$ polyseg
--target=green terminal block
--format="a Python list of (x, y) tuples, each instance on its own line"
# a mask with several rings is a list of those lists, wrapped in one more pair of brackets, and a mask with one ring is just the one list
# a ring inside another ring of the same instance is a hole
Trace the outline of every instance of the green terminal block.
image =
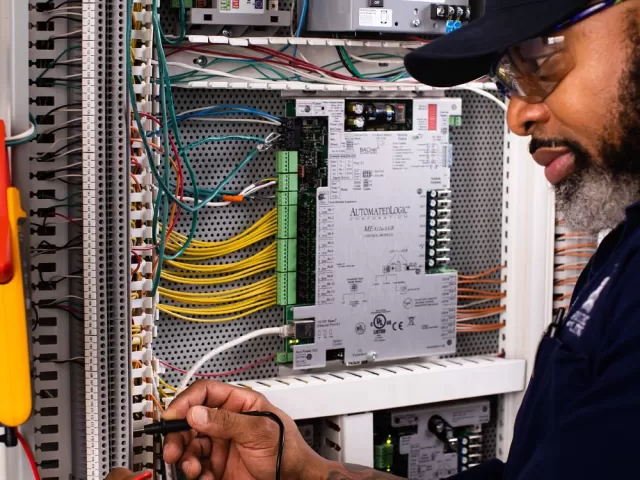
[[(180, 8), (181, 6), (181, 0), (171, 0), (171, 7), (174, 8)], [(183, 1), (185, 9), (186, 8), (193, 8), (193, 0), (185, 0)]]
[(276, 272), (295, 272), (297, 265), (297, 239), (293, 238), (288, 239), (279, 239), (277, 245), (277, 255)]
[(276, 153), (276, 173), (293, 173), (297, 174), (298, 170), (298, 153), (290, 151), (282, 151)]
[(462, 116), (457, 116), (451, 115), (453, 116), (449, 116), (449, 126), (454, 127), (458, 127), (462, 126)]
[(297, 227), (298, 205), (278, 205), (277, 240), (295, 238), (297, 235)]
[(277, 287), (276, 294), (276, 300), (278, 305), (290, 305), (295, 303), (296, 299), (296, 271), (292, 272), (276, 272)]
[(374, 468), (381, 471), (390, 472), (393, 466), (394, 450), (394, 446), (390, 436), (384, 444), (374, 446)]
[[(277, 279), (277, 303), (284, 306), (296, 304), (297, 288), (297, 279), (296, 274), (297, 260), (298, 186), (298, 152), (286, 151), (276, 153), (276, 170), (278, 177), (278, 183), (276, 195), (276, 202), (278, 211), (276, 281)], [(287, 358), (293, 353), (287, 350), (283, 353)]]

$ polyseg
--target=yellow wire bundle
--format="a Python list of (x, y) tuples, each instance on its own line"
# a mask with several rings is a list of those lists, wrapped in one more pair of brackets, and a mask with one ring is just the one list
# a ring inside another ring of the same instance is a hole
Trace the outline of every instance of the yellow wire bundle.
[[(216, 242), (203, 241), (194, 239), (182, 255), (180, 260), (168, 260), (163, 263), (173, 270), (162, 269), (161, 279), (187, 285), (219, 285), (243, 279), (275, 268), (277, 252), (276, 243), (272, 243), (257, 253), (247, 258), (229, 264), (209, 265), (196, 262), (227, 255), (275, 235), (277, 230), (277, 211), (274, 209), (245, 231), (227, 240)], [(201, 323), (219, 323), (234, 320), (276, 305), (276, 279), (274, 275), (252, 284), (220, 291), (200, 292), (185, 292), (159, 287), (158, 292), (163, 299), (194, 306), (181, 306), (163, 303), (158, 304), (158, 310), (180, 319)], [(167, 239), (167, 250), (178, 252), (188, 237), (173, 231)]]
[[(248, 246), (275, 235), (277, 231), (277, 210), (273, 209), (256, 223), (240, 234), (227, 240), (217, 242), (203, 241), (194, 239), (188, 248), (183, 252), (182, 257), (188, 260), (205, 260), (215, 258), (233, 253)], [(175, 252), (179, 250), (187, 239), (185, 235), (172, 231), (167, 240), (166, 251)]]

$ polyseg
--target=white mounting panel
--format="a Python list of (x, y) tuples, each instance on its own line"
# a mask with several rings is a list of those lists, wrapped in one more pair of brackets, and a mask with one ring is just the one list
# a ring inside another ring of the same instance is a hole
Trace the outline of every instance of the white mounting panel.
[(396, 408), (521, 391), (524, 387), (525, 360), (514, 360), (489, 357), (459, 357), (454, 359), (442, 359), (429, 362), (400, 364), (392, 366), (350, 369), (326, 373), (313, 373), (261, 380), (241, 381), (234, 384), (261, 392), (273, 403), (296, 420)]

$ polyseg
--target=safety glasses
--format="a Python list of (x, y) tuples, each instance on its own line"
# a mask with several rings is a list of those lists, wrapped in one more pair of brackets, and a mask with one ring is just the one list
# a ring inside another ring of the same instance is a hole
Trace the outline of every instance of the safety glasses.
[(568, 20), (555, 27), (551, 33), (525, 41), (510, 48), (492, 67), (491, 76), (503, 94), (508, 97), (517, 97), (529, 103), (539, 103), (545, 100), (572, 69), (575, 65), (572, 57), (565, 45), (564, 37), (557, 33), (625, 0), (607, 0), (593, 5), (575, 15)]

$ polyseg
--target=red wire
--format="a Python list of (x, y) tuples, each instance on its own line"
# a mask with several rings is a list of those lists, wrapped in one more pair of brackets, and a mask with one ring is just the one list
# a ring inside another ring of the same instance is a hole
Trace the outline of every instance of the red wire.
[[(267, 362), (275, 358), (277, 354), (274, 354), (257, 361), (237, 369), (231, 371), (219, 373), (205, 374), (200, 374), (196, 373), (194, 376), (198, 377), (207, 378), (224, 377), (229, 376), (249, 370), (259, 365)], [(171, 369), (179, 372), (185, 374), (188, 372), (180, 368), (172, 365), (162, 360), (158, 360), (161, 364)]]
[(153, 476), (153, 472), (149, 471), (147, 471), (141, 474), (140, 474), (133, 479), (136, 480), (144, 480), (151, 479)]
[(136, 256), (137, 265), (135, 269), (132, 273), (132, 276), (137, 274), (141, 267), (142, 261), (143, 261), (141, 256), (137, 253), (134, 251), (131, 252)]
[(351, 76), (344, 75), (330, 70), (325, 69), (303, 61), (297, 58), (269, 48), (258, 46), (249, 46), (248, 49), (269, 55), (269, 56), (281, 58), (287, 62), (274, 60), (269, 58), (253, 57), (240, 54), (220, 52), (209, 49), (203, 49), (192, 47), (173, 47), (175, 50), (167, 54), (167, 57), (175, 53), (182, 51), (188, 51), (205, 54), (212, 53), (225, 57), (229, 57), (259, 61), (272, 64), (288, 66), (293, 66), (313, 73), (317, 72), (321, 72), (336, 78), (350, 81), (369, 82), (374, 80), (361, 79)]
[(40, 476), (39, 474), (34, 456), (28, 444), (25, 439), (16, 427), (14, 430), (17, 437), (29, 461), (33, 474), (34, 480), (40, 480)]
[(79, 226), (81, 226), (81, 224), (75, 220), (63, 214), (56, 212), (54, 212), (54, 216), (60, 217), (68, 221), (69, 222)]

